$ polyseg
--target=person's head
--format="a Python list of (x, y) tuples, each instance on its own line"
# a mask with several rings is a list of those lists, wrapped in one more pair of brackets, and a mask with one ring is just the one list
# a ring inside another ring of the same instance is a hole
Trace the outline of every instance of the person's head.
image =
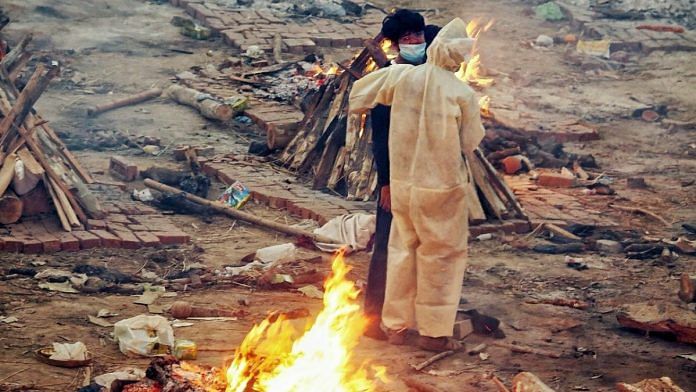
[(391, 41), (393, 46), (398, 50), (402, 58), (411, 63), (422, 63), (425, 57), (426, 42), (424, 33), (425, 27), (425, 22), (423, 16), (416, 12), (405, 9), (401, 9), (388, 16), (383, 20), (381, 32), (383, 36)]

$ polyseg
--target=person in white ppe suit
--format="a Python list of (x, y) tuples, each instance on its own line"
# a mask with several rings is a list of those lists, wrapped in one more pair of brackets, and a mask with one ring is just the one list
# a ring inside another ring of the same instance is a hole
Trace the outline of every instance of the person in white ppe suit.
[(460, 296), (462, 282), (467, 263), (468, 213), (466, 201), (470, 176), (465, 157), (472, 154), (484, 136), (477, 99), (473, 90), (453, 74), (469, 56), (475, 40), (467, 38), (466, 25), (459, 17), (443, 27), (428, 49), (426, 63), (418, 66), (396, 64), (382, 70), (374, 72), (355, 82), (350, 95), (350, 113), (361, 113), (379, 104), (392, 106), (389, 141), (392, 223), (389, 246), (386, 291), (382, 319), (392, 343), (403, 344), (406, 330), (418, 330), (418, 345), (427, 350), (442, 351), (462, 348), (459, 343), (451, 338)]

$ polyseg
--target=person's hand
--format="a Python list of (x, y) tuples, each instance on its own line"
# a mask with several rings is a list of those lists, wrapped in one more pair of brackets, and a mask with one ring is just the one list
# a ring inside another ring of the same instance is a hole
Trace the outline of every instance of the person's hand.
[(380, 188), (380, 193), (379, 204), (382, 209), (388, 212), (392, 211), (391, 210), (391, 202), (390, 187), (389, 185), (385, 185)]

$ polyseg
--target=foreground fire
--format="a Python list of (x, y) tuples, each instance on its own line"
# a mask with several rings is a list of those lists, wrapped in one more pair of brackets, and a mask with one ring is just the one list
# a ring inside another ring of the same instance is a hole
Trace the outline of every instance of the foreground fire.
[(253, 328), (243, 341), (227, 371), (227, 392), (257, 391), (262, 392), (318, 391), (353, 392), (374, 390), (374, 384), (365, 367), (353, 365), (352, 353), (366, 325), (366, 321), (356, 301), (358, 291), (354, 283), (345, 278), (350, 269), (343, 260), (343, 255), (339, 254), (333, 262), (331, 277), (325, 282), (324, 306), (311, 327), (300, 336), (287, 320), (280, 318), (272, 322), (268, 318)]

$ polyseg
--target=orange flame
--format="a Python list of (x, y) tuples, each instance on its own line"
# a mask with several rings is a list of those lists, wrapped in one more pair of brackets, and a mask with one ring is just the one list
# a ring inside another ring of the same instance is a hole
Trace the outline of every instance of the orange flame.
[(343, 254), (339, 253), (332, 263), (332, 274), (325, 283), (324, 307), (310, 328), (296, 340), (296, 330), (285, 320), (278, 319), (274, 323), (267, 319), (253, 328), (243, 341), (226, 373), (227, 385), (226, 392), (243, 392), (247, 391), (270, 392), (327, 391), (344, 392), (375, 391), (374, 378), (383, 378), (384, 369), (375, 369), (371, 376), (365, 366), (357, 366), (352, 363), (352, 354), (367, 323), (356, 301), (359, 292), (354, 283), (345, 278), (350, 269), (343, 260)]
[[(471, 58), (468, 62), (463, 62), (456, 74), (457, 77), (471, 85), (482, 88), (490, 87), (494, 81), (492, 78), (485, 77), (481, 66), (480, 57), (478, 50), (478, 40), (472, 49)], [(466, 29), (469, 38), (477, 39), (481, 33), (488, 31), (493, 24), (493, 19), (484, 25), (478, 18), (476, 18), (468, 23)]]

